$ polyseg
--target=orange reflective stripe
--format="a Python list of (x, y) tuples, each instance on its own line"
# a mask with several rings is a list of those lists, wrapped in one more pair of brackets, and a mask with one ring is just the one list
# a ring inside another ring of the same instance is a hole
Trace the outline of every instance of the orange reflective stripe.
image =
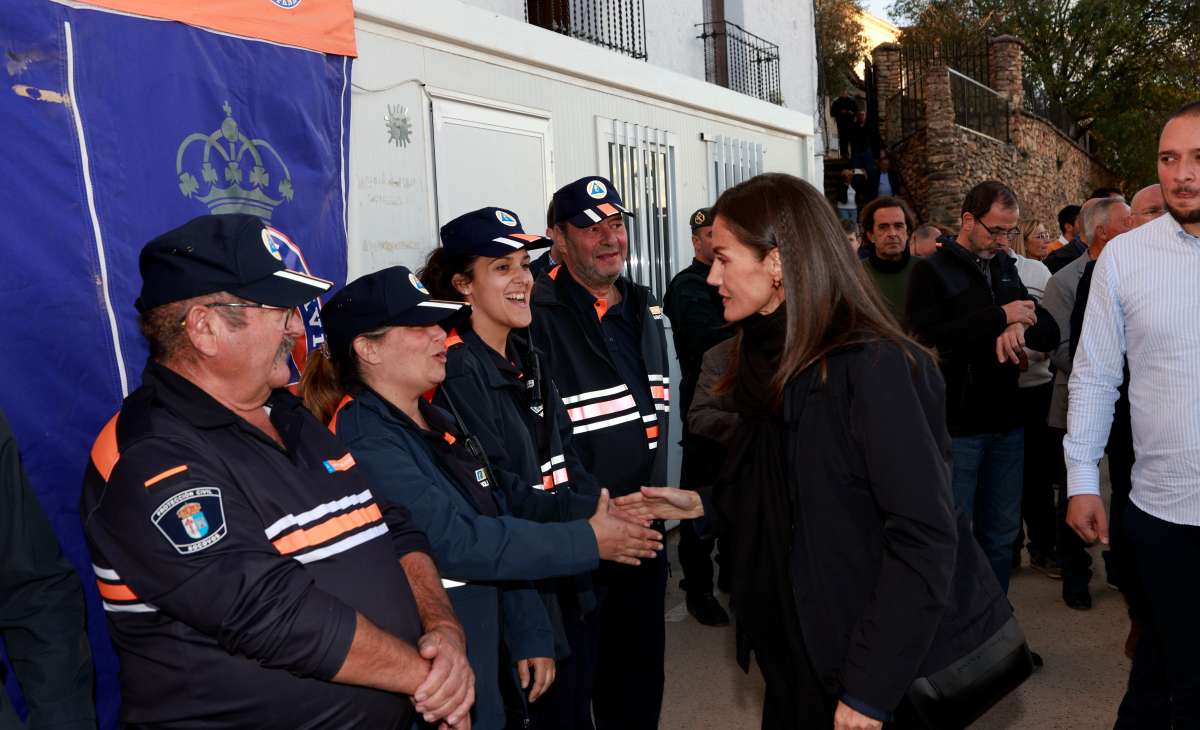
[(557, 277), (562, 265), (559, 264), (554, 267), (548, 272), (548, 276), (554, 281)]
[(547, 491), (553, 490), (555, 486), (554, 480), (552, 476), (547, 475), (542, 477), (542, 488)]
[(511, 233), (508, 237), (528, 242), (533, 242), (541, 239), (543, 236), (533, 234), (519, 233)]
[(291, 554), (307, 547), (318, 545), (327, 542), (340, 535), (360, 527), (382, 519), (381, 511), (376, 503), (327, 520), (311, 528), (295, 531), (271, 542), (282, 555)]
[(144, 486), (148, 488), (170, 477), (188, 471), (188, 465), (179, 465), (163, 472), (145, 481)]
[(442, 435), (444, 439), (448, 444), (452, 445), (456, 442), (456, 438), (450, 433), (447, 432)]
[(648, 439), (656, 439), (659, 434), (659, 429), (657, 425), (646, 428), (646, 434)]
[(93, 445), (91, 452), (91, 460), (103, 479), (107, 482), (120, 457), (116, 432), (117, 424), (120, 413), (118, 411), (108, 422), (101, 431)]
[(619, 211), (611, 204), (607, 203), (603, 203), (599, 205), (598, 204), (597, 209), (607, 217), (608, 216), (616, 215)]
[(335, 434), (337, 433), (337, 425), (338, 417), (342, 409), (355, 399), (346, 394), (339, 403), (332, 416), (328, 425), (330, 431)]
[(668, 398), (666, 389), (662, 386), (651, 386), (650, 391), (653, 398), (661, 400), (667, 400)]
[(96, 581), (99, 592), (104, 599), (122, 601), (138, 600), (138, 596), (127, 586), (123, 584), (113, 584)]

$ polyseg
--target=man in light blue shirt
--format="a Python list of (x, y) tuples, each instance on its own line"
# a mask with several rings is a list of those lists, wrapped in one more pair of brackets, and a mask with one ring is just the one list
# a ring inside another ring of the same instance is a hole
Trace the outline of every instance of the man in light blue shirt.
[(1098, 464), (1108, 437), (1126, 355), (1130, 371), (1130, 397), (1135, 460), (1132, 476), (1132, 492), (1124, 523), (1149, 610), (1144, 618), (1131, 672), (1129, 692), (1118, 713), (1116, 728), (1200, 728), (1200, 627), (1195, 611), (1200, 602), (1200, 374), (1196, 365), (1200, 364), (1200, 101), (1181, 108), (1164, 126), (1159, 142), (1158, 175), (1169, 214), (1113, 239), (1096, 264), (1082, 331), (1069, 383), (1068, 436), (1064, 439), (1070, 500), (1066, 522), (1086, 541), (1108, 543), (1108, 524), (1100, 494)]

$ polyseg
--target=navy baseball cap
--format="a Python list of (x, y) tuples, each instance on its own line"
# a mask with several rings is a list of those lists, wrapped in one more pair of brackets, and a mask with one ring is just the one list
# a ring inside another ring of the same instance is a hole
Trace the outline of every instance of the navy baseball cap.
[(524, 232), (517, 214), (504, 208), (486, 207), (462, 215), (448, 222), (440, 229), (442, 245), (447, 255), (458, 257), (471, 255), (498, 258), (522, 249), (530, 250), (550, 247), (553, 241), (543, 236)]
[(321, 310), (321, 316), (331, 356), (337, 359), (349, 353), (351, 344), (358, 335), (388, 326), (426, 326), (443, 322), (456, 315), (470, 311), (468, 306), (460, 302), (434, 300), (420, 281), (407, 267), (392, 266), (361, 277), (349, 283), (331, 297)]
[(283, 233), (266, 225), (257, 216), (242, 214), (200, 216), (152, 240), (143, 247), (138, 260), (143, 286), (135, 305), (140, 313), (165, 304), (223, 291), (256, 303), (284, 307), (296, 307), (317, 297), (332, 288), (332, 282), (287, 268), (283, 261), (282, 247), (291, 242)]
[(692, 215), (690, 219), (690, 226), (693, 233), (701, 228), (713, 225), (712, 209), (707, 207), (696, 210)]
[(553, 196), (555, 224), (566, 222), (581, 228), (589, 227), (609, 217), (619, 214), (634, 215), (623, 206), (622, 198), (611, 182), (606, 177), (590, 176), (579, 179), (560, 188)]

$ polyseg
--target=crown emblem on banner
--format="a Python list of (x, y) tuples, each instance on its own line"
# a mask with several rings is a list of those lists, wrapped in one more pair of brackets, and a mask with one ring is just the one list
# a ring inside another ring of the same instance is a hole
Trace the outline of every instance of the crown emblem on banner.
[[(233, 117), (231, 105), (227, 101), (222, 105), (226, 116), (219, 128), (210, 133), (194, 133), (187, 136), (177, 150), (176, 165), (180, 191), (185, 198), (193, 198), (205, 204), (213, 214), (243, 213), (255, 215), (269, 222), (275, 208), (286, 201), (291, 201), (294, 195), (290, 173), (282, 158), (266, 140), (248, 138)], [(272, 189), (272, 180), (278, 181)]]

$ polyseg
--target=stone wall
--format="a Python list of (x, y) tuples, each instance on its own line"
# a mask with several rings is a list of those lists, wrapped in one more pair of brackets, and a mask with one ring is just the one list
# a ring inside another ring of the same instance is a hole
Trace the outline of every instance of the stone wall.
[[(1009, 119), (1010, 139), (1004, 142), (955, 124), (948, 74), (944, 65), (936, 64), (926, 68), (923, 88), (925, 127), (903, 139), (885, 139), (908, 190), (908, 196), (920, 220), (958, 228), (963, 198), (973, 185), (988, 179), (1000, 180), (1011, 186), (1020, 198), (1023, 220), (1036, 218), (1057, 234), (1057, 211), (1067, 204), (1082, 202), (1093, 189), (1103, 186), (1120, 186), (1120, 180), (1097, 160), (1086, 153), (1050, 123), (1022, 110), (1023, 92), (1020, 40), (1009, 36), (993, 39), (989, 49), (991, 86), (1011, 103)], [(885, 45), (876, 49), (877, 55), (890, 61), (897, 51)], [(886, 79), (879, 73), (880, 88), (899, 88), (898, 80)], [(876, 67), (879, 71), (899, 67), (895, 62)], [(895, 133), (890, 129), (880, 129), (886, 137)]]

